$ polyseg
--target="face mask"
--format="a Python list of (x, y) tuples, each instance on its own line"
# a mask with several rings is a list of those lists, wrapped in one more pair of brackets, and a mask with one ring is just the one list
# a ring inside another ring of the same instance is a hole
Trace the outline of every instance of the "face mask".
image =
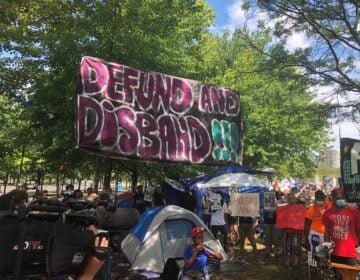
[(324, 201), (315, 201), (316, 204), (320, 206), (324, 205)]
[(347, 204), (345, 200), (343, 199), (339, 199), (341, 200), (335, 200), (335, 202), (336, 206), (341, 207), (345, 207)]

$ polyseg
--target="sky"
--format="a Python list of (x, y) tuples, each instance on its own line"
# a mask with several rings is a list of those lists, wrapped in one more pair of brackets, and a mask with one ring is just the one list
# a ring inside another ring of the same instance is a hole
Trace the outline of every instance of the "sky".
[[(256, 30), (256, 17), (247, 17), (241, 8), (241, 0), (205, 0), (211, 6), (212, 6), (216, 14), (215, 26), (211, 28), (212, 32), (221, 33), (226, 30), (231, 31), (237, 27), (241, 27), (246, 22), (249, 29), (253, 31)], [(329, 131), (329, 136), (334, 139), (330, 144), (330, 147), (339, 148), (339, 135), (344, 138), (351, 138), (360, 139), (359, 129), (353, 122), (344, 122), (337, 124), (331, 124)], [(299, 46), (307, 47), (311, 43), (307, 39), (304, 34), (296, 34), (287, 42), (287, 47), (290, 51)]]

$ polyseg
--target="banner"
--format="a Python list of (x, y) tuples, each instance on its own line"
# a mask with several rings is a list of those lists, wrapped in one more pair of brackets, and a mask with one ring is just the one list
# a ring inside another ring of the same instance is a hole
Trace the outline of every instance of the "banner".
[(279, 228), (287, 228), (292, 229), (303, 230), (305, 225), (306, 206), (302, 204), (287, 204), (283, 205), (279, 205), (277, 208), (277, 214), (276, 227)]
[(342, 183), (346, 201), (351, 202), (360, 202), (360, 140), (356, 139), (346, 138), (340, 138), (340, 146), (341, 178)]
[(188, 163), (195, 164), (221, 164), (238, 163), (241, 146), (240, 136), (242, 131), (239, 94), (231, 90), (186, 79), (154, 72), (145, 72), (124, 65), (106, 62), (96, 58), (88, 57), (83, 57), (80, 66), (80, 74), (76, 102), (76, 126), (77, 146), (82, 149), (109, 157), (144, 160)]
[(276, 196), (275, 192), (265, 192), (264, 195), (264, 210), (272, 211), (276, 211)]
[(259, 193), (230, 193), (230, 202), (231, 216), (253, 217), (259, 217), (260, 215), (259, 211), (260, 213)]

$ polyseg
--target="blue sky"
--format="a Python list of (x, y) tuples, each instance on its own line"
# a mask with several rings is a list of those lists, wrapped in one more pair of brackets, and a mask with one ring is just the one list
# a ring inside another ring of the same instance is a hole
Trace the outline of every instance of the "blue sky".
[[(241, 9), (241, 0), (205, 0), (211, 6), (212, 6), (216, 14), (215, 24), (214, 31), (220, 33), (226, 30), (232, 30), (236, 27), (240, 27), (244, 24), (245, 20), (249, 28), (255, 31), (256, 27), (256, 17), (247, 17)], [(341, 137), (346, 137), (359, 139), (360, 135), (358, 127), (354, 123), (350, 122), (343, 122), (339, 124), (332, 124), (329, 130), (329, 136), (335, 139), (331, 144), (334, 147), (339, 147), (339, 132), (341, 135)], [(310, 43), (303, 34), (295, 34), (288, 42), (288, 49), (291, 50), (295, 47), (302, 46), (309, 46)]]
[(212, 6), (216, 13), (217, 14), (216, 19), (216, 25), (218, 26), (222, 26), (226, 25), (228, 17), (227, 8), (231, 6), (232, 3), (233, 5), (234, 0), (207, 0), (206, 2), (211, 6)]

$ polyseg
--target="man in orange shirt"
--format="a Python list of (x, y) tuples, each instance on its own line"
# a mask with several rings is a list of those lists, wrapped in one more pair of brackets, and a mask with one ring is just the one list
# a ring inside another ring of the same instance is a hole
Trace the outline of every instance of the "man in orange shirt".
[(326, 201), (326, 197), (324, 193), (320, 190), (315, 192), (315, 203), (307, 210), (305, 218), (305, 230), (304, 230), (306, 246), (308, 251), (309, 278), (309, 280), (316, 280), (317, 263), (314, 257), (315, 252), (316, 254), (316, 247), (321, 245), (324, 241), (325, 226), (322, 221), (322, 217), (326, 209), (331, 208), (331, 203)]

